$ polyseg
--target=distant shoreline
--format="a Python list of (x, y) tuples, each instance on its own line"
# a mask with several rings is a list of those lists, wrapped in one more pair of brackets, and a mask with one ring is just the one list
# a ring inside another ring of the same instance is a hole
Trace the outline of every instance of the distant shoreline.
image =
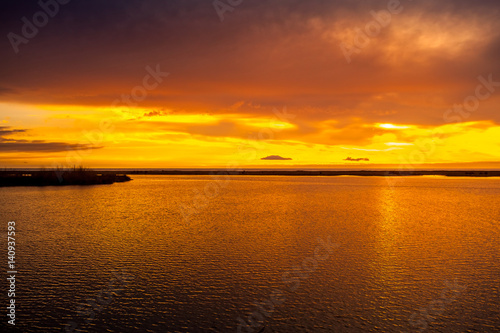
[(247, 175), (270, 176), (437, 176), (460, 177), (500, 177), (500, 171), (480, 170), (473, 171), (467, 170), (414, 170), (410, 171), (388, 170), (351, 170), (347, 171), (309, 170), (235, 170), (231, 171), (227, 170), (212, 170), (138, 170), (128, 171), (127, 174), (136, 175)]

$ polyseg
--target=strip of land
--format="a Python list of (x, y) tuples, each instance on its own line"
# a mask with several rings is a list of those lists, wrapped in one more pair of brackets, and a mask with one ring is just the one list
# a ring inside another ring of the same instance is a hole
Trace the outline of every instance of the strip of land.
[(334, 170), (271, 170), (136, 170), (127, 172), (128, 174), (143, 175), (214, 175), (218, 174), (233, 175), (283, 176), (437, 176), (460, 177), (500, 177), (500, 171), (496, 171), (480, 170), (476, 171), (444, 170), (440, 171), (426, 170), (363, 170)]

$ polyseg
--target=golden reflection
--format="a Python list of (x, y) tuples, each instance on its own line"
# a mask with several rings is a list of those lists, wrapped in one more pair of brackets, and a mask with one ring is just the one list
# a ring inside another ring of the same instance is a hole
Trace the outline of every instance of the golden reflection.
[(397, 254), (401, 252), (398, 250), (402, 241), (402, 230), (404, 227), (404, 222), (401, 218), (401, 211), (402, 207), (399, 202), (400, 188), (387, 184), (385, 180), (380, 180), (381, 184), (378, 195), (378, 210), (381, 215), (375, 225), (376, 245), (377, 257), (380, 259), (374, 265), (375, 273), (379, 275), (379, 281), (394, 281), (396, 274), (404, 265), (404, 258)]

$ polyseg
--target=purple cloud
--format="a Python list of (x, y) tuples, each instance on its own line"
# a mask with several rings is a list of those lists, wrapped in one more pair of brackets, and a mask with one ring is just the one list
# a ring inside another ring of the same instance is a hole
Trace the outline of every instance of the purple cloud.
[(348, 161), (356, 161), (354, 162), (361, 161), (369, 161), (369, 158), (355, 158), (347, 157), (347, 158), (343, 160)]
[(277, 155), (269, 155), (269, 156), (261, 158), (261, 160), (292, 160), (292, 158), (287, 158)]

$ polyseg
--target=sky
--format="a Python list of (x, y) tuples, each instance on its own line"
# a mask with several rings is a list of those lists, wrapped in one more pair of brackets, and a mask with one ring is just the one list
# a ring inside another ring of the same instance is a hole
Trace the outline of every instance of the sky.
[(493, 166), (500, 161), (500, 4), (497, 0), (476, 1), (456, 0), (431, 1), (425, 0), (356, 1), (352, 0), (202, 0), (141, 1), (137, 0), (43, 0), (39, 1), (5, 1), (0, 4), (0, 139), (0, 167), (69, 167), (75, 165), (99, 168), (186, 168), (227, 167), (232, 165), (265, 167), (389, 165), (402, 168), (436, 164)]

